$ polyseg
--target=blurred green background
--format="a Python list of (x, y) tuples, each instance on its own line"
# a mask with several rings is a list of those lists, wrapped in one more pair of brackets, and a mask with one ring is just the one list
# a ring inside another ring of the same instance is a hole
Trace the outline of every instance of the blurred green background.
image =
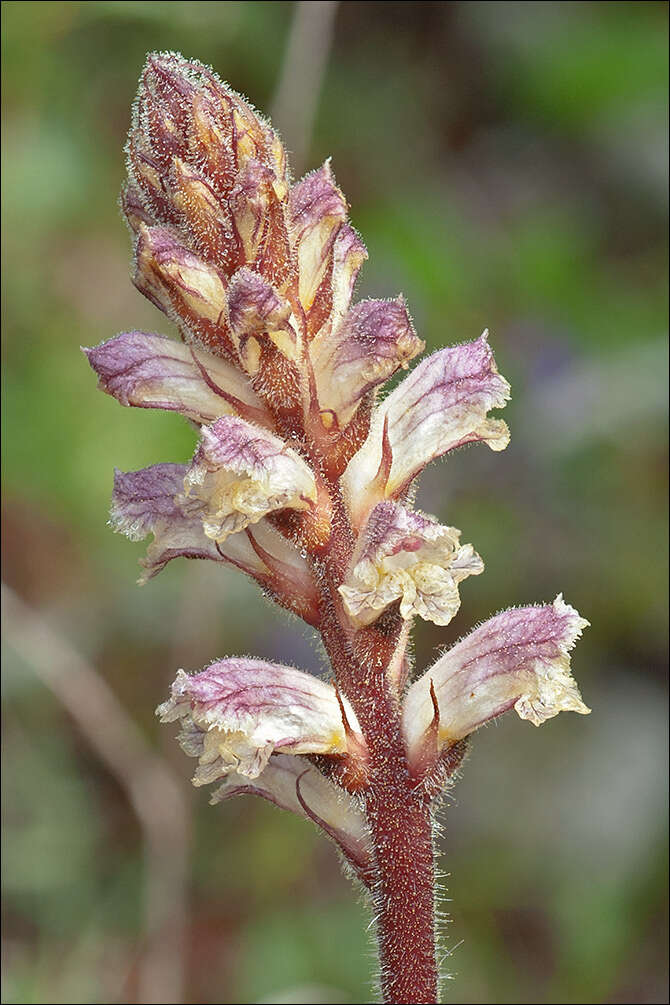
[(340, 874), (335, 853), (308, 825), (249, 797), (210, 809), (206, 792), (189, 787), (191, 765), (152, 715), (180, 666), (197, 670), (217, 656), (247, 652), (320, 670), (312, 638), (266, 605), (249, 582), (202, 563), (176, 563), (142, 591), (133, 584), (142, 547), (114, 537), (105, 525), (114, 464), (125, 470), (191, 456), (195, 434), (178, 416), (122, 408), (101, 394), (79, 348), (132, 328), (170, 332), (168, 322), (135, 291), (128, 278), (129, 240), (117, 209), (129, 108), (146, 51), (173, 48), (210, 63), (262, 110), (278, 109), (275, 123), (306, 169), (329, 157), (371, 254), (359, 284), (359, 295), (405, 295), (428, 349), (474, 337), (489, 325), (499, 367), (512, 383), (511, 444), (505, 454), (466, 449), (425, 473), (420, 506), (461, 529), (488, 563), (486, 575), (462, 587), (462, 610), (447, 630), (417, 626), (417, 664), (427, 666), (438, 648), (502, 607), (552, 599), (559, 590), (593, 623), (574, 655), (575, 672), (592, 716), (559, 716), (539, 731), (511, 716), (477, 735), (463, 778), (445, 806), (442, 852), (448, 1000), (466, 1003), (667, 1002), (665, 653), (666, 649), (667, 7), (665, 3), (429, 3), (7, 2), (2, 5), (4, 81), (4, 579), (12, 592), (4, 623), (4, 995), (5, 1002), (369, 1002), (371, 954), (365, 907)]

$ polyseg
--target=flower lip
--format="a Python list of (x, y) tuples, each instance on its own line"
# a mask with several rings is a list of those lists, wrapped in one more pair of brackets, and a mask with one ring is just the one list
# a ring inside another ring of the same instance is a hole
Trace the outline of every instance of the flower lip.
[(138, 582), (142, 585), (162, 571), (168, 563), (175, 558), (204, 559), (227, 563), (253, 578), (283, 606), (313, 625), (318, 624), (320, 618), (318, 589), (311, 570), (295, 545), (281, 534), (265, 519), (242, 532), (230, 535), (224, 542), (216, 542), (206, 535), (199, 514), (188, 514), (176, 501), (181, 493), (187, 469), (185, 465), (159, 464), (139, 471), (126, 473), (116, 470), (110, 520), (112, 528), (136, 541), (153, 533), (153, 539), (140, 563), (144, 571)]
[[(562, 711), (589, 712), (570, 673), (570, 651), (588, 623), (559, 594), (552, 604), (509, 609), (495, 616), (477, 628), (448, 651), (409, 688), (403, 708), (403, 728), (410, 753), (421, 750), (423, 737), (431, 727), (437, 714), (439, 718), (439, 746), (448, 746), (465, 737), (480, 726), (513, 707), (521, 717), (538, 725)], [(437, 703), (437, 713), (431, 695), (433, 690)]]
[(113, 529), (136, 541), (153, 534), (154, 539), (148, 548), (146, 557), (140, 561), (144, 571), (139, 581), (142, 585), (159, 573), (169, 561), (179, 557), (228, 562), (262, 582), (267, 579), (268, 570), (244, 535), (234, 535), (222, 548), (205, 535), (201, 520), (185, 514), (175, 500), (183, 485), (187, 466), (176, 464), (158, 464), (148, 468), (126, 473), (115, 471), (110, 521)]
[(460, 532), (454, 528), (442, 526), (434, 519), (393, 502), (384, 502), (374, 508), (361, 534), (350, 572), (339, 589), (349, 616), (358, 628), (369, 624), (394, 602), (400, 600), (400, 615), (406, 620), (416, 615), (439, 625), (447, 625), (460, 607), (458, 584), (469, 575), (477, 575), (483, 571), (483, 562), (470, 545), (460, 546)]
[(363, 263), (368, 257), (367, 249), (357, 232), (347, 223), (343, 223), (338, 230), (333, 245), (333, 262), (331, 278), (331, 317), (333, 325), (337, 325), (345, 315), (350, 303), (358, 273)]
[(350, 728), (360, 735), (360, 728), (350, 704), (337, 696), (333, 687), (308, 674), (293, 668), (246, 658), (230, 658), (214, 664), (192, 677), (180, 671), (172, 687), (170, 699), (156, 710), (162, 722), (182, 720), (183, 738), (188, 754), (197, 749), (199, 764), (194, 780), (195, 785), (206, 784), (234, 771), (253, 779), (259, 776), (275, 751), (296, 755), (307, 754), (340, 755), (347, 753), (348, 743), (340, 701)]
[(371, 885), (372, 862), (370, 832), (363, 810), (353, 798), (330, 782), (314, 767), (301, 758), (279, 753), (272, 756), (258, 778), (252, 779), (238, 772), (230, 772), (212, 795), (210, 803), (214, 804), (238, 794), (251, 794), (260, 796), (280, 807), (313, 821), (334, 841), (354, 868), (359, 878), (367, 885)]
[(266, 425), (272, 421), (246, 378), (226, 360), (193, 346), (188, 346), (160, 335), (134, 331), (121, 334), (95, 347), (82, 349), (98, 376), (100, 388), (118, 400), (122, 405), (177, 411), (199, 424), (210, 422), (224, 414), (238, 414)]
[(234, 416), (225, 416), (203, 429), (201, 443), (184, 479), (184, 493), (176, 500), (186, 513), (200, 513), (206, 535), (217, 541), (223, 541), (229, 536), (260, 520), (269, 513), (283, 509), (307, 510), (315, 503), (317, 492), (314, 474), (303, 459), (280, 438), (269, 432)]

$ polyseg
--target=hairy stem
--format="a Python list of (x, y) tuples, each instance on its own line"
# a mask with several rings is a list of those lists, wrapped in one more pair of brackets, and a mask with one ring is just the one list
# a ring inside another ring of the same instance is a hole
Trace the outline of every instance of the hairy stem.
[(366, 808), (372, 836), (377, 874), (374, 901), (377, 918), (381, 982), (384, 999), (386, 1003), (436, 1003), (438, 978), (436, 959), (434, 902), (434, 860), (430, 811), (421, 790), (412, 787), (400, 727), (399, 710), (384, 673), (377, 672), (367, 678), (367, 697), (357, 711), (370, 750), (371, 772)]
[[(342, 543), (352, 538), (348, 525), (345, 533), (333, 532), (333, 546), (323, 555), (323, 577), (328, 591), (320, 630), (339, 684), (351, 701), (366, 741), (370, 759), (369, 785), (366, 792), (366, 809), (372, 835), (376, 873), (373, 894), (376, 914), (382, 991), (385, 1003), (436, 1003), (438, 979), (435, 938), (434, 884), (434, 861), (431, 813), (421, 790), (412, 786), (400, 724), (400, 703), (387, 671), (401, 641), (402, 622), (397, 614), (382, 619), (372, 627), (352, 633), (337, 592), (350, 556)], [(331, 486), (334, 503), (334, 525), (347, 519), (337, 487)]]
[(431, 820), (428, 808), (397, 785), (375, 787), (368, 801), (368, 814), (373, 836), (378, 874), (378, 885), (375, 892), (382, 989), (385, 1003), (437, 1003), (437, 985), (438, 981), (435, 942), (433, 849)]

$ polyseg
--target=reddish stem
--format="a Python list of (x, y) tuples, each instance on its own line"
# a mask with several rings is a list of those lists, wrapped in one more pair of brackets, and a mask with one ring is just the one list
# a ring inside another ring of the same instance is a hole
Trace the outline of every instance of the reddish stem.
[(374, 791), (368, 802), (368, 817), (372, 829), (378, 872), (378, 886), (375, 892), (375, 905), (378, 915), (377, 929), (379, 944), (382, 992), (386, 1003), (436, 1003), (438, 979), (435, 946), (433, 840), (429, 808), (398, 786), (393, 790)]
[(434, 882), (434, 859), (431, 816), (424, 793), (410, 776), (402, 734), (400, 703), (386, 672), (399, 641), (401, 621), (398, 615), (383, 619), (367, 629), (352, 631), (336, 588), (342, 582), (351, 554), (351, 531), (338, 490), (333, 485), (333, 531), (330, 544), (323, 555), (321, 583), (325, 583), (324, 614), (320, 628), (338, 683), (351, 701), (367, 744), (370, 760), (369, 786), (366, 791), (366, 809), (372, 836), (375, 864), (374, 906), (376, 912), (383, 996), (388, 1005), (436, 1003), (438, 980), (435, 939)]

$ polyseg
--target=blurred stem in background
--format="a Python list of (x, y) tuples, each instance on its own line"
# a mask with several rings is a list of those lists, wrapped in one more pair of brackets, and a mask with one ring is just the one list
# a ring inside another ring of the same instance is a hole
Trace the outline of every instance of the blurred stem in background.
[(185, 935), (188, 925), (188, 888), (191, 811), (182, 780), (176, 777), (168, 763), (153, 750), (141, 731), (95, 668), (86, 660), (36, 612), (3, 583), (2, 588), (4, 639), (28, 665), (62, 705), (95, 754), (121, 786), (134, 811), (141, 829), (144, 849), (144, 946), (139, 966), (138, 1001), (152, 1004), (171, 1002), (178, 1005), (184, 1000)]
[(296, 6), (275, 98), (272, 104), (271, 118), (283, 140), (296, 177), (300, 177), (306, 168), (313, 125), (333, 37), (334, 24), (338, 6), (337, 0), (323, 0), (323, 2), (298, 2)]

